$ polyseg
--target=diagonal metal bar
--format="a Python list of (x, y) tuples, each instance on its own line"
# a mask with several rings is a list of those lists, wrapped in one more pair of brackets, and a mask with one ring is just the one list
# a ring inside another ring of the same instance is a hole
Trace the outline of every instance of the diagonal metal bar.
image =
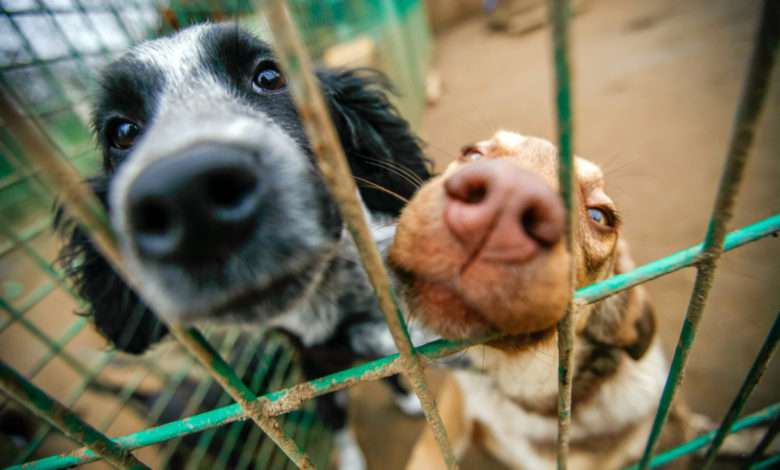
[(780, 430), (780, 415), (775, 417), (775, 418), (752, 453), (749, 460), (751, 465), (760, 461)]
[(420, 400), (427, 420), (431, 425), (445, 462), (448, 468), (458, 468), (433, 396), (428, 388), (420, 362), (408, 334), (402, 310), (395, 296), (381, 256), (370, 233), (361, 204), (357, 196), (357, 189), (343, 151), (329, 115), (310, 61), (283, 0), (271, 0), (266, 3), (265, 14), (273, 35), (277, 55), (287, 75), (288, 82), (327, 186), (336, 202), (360, 253), (361, 259), (375, 292), (393, 338), (401, 355), (404, 372), (408, 375), (413, 389)]
[(0, 388), (36, 415), (57, 428), (69, 437), (84, 444), (93, 451), (101, 456), (114, 467), (132, 469), (149, 469), (145, 465), (136, 459), (127, 449), (123, 449), (99, 431), (82, 420), (65, 406), (50, 397), (36, 386), (27, 380), (4, 362), (0, 361)]
[(287, 436), (278, 421), (266, 413), (263, 400), (257, 400), (255, 395), (241, 380), (230, 366), (196, 329), (170, 325), (169, 328), (171, 332), (188, 350), (223, 388), (241, 407), (247, 414), (282, 450), (300, 469), (315, 469), (314, 465), (292, 439)]
[[(111, 231), (105, 211), (89, 188), (83, 183), (81, 177), (72, 166), (58, 158), (39, 129), (23, 115), (13, 97), (7, 93), (7, 89), (0, 89), (0, 119), (16, 137), (33, 163), (43, 169), (42, 175), (48, 182), (51, 187), (57, 189), (65, 208), (86, 230), (96, 247), (113, 268), (131, 286), (140, 285), (124, 270), (114, 235)], [(247, 401), (246, 388), (220, 356), (205, 341), (200, 334), (191, 329), (185, 330), (172, 324), (170, 329), (191, 353), (196, 356), (209, 373), (241, 404), (248, 404), (256, 397), (250, 392), (251, 397)], [(246, 412), (300, 468), (314, 468), (308, 460), (297, 447), (292, 440), (286, 437), (278, 423), (264, 416), (261, 406), (252, 405)]]
[[(266, 412), (272, 415), (279, 415), (297, 409), (307, 400), (345, 388), (358, 382), (381, 379), (401, 371), (399, 355), (395, 354), (371, 361), (358, 366), (275, 392), (265, 394), (261, 398), (267, 400)], [(642, 266), (632, 271), (578, 290), (575, 299), (586, 304), (592, 303), (658, 277), (697, 264), (703, 255), (703, 243)], [(123, 448), (133, 449), (155, 444), (233, 422), (245, 416), (237, 403), (160, 426), (149, 428), (139, 432), (117, 438), (116, 442)], [(780, 214), (731, 232), (726, 238), (724, 249), (729, 251), (765, 237), (776, 235), (780, 230)], [(442, 340), (431, 342), (417, 348), (420, 355), (426, 360), (430, 361), (459, 352), (469, 347), (496, 339), (497, 335), (463, 341), (450, 341)], [(28, 469), (57, 469), (99, 460), (90, 450), (81, 448), (65, 456), (54, 456), (26, 464)], [(611, 282), (618, 277), (620, 282)], [(21, 467), (13, 467), (14, 470), (21, 470)]]
[(711, 445), (708, 450), (701, 468), (705, 470), (711, 466), (715, 459), (718, 450), (725, 439), (733, 423), (740, 415), (745, 403), (765, 372), (780, 340), (780, 311), (776, 316), (770, 331), (765, 339), (757, 356), (742, 384), (736, 397), (730, 406), (719, 427)]
[(659, 406), (640, 464), (641, 469), (646, 469), (669, 413), (676, 389), (682, 379), (688, 356), (715, 274), (717, 261), (722, 252), (727, 223), (731, 219), (734, 203), (744, 171), (757, 125), (769, 87), (771, 75), (780, 39), (780, 3), (773, 0), (764, 0), (753, 52), (748, 65), (747, 74), (735, 117), (724, 169), (721, 178), (714, 208), (711, 215), (704, 241), (704, 257), (699, 265), (693, 291), (691, 295), (683, 325)]
[[(698, 450), (703, 448), (715, 438), (716, 431), (710, 431), (676, 447), (663, 452), (655, 456), (650, 463), (649, 468), (658, 468), (684, 456), (689, 455)], [(748, 428), (758, 426), (773, 420), (777, 421), (780, 416), (780, 403), (776, 403), (734, 422), (730, 429), (730, 433), (735, 433)], [(622, 470), (638, 470), (640, 464), (634, 464)]]
[(569, 267), (570, 297), (564, 318), (557, 324), (558, 358), (558, 433), (556, 459), (558, 470), (565, 470), (567, 466), (572, 398), (574, 343), (574, 315), (575, 311), (574, 292), (577, 280), (575, 259), (574, 259), (578, 209), (574, 182), (576, 169), (573, 151), (574, 130), (573, 125), (571, 70), (569, 55), (569, 32), (570, 6), (568, 0), (550, 0), (549, 5), (549, 12), (552, 29), (553, 59), (556, 83), (557, 130), (559, 147), (559, 180), (560, 192), (566, 212), (566, 249), (571, 254)]
[(775, 468), (780, 464), (780, 453), (778, 453), (765, 459), (750, 466), (750, 470), (759, 470)]

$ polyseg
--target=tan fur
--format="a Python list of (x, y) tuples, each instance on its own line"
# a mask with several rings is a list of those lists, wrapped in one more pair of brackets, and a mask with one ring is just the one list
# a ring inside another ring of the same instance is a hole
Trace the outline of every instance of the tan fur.
[[(484, 446), (511, 468), (554, 468), (557, 431), (557, 351), (554, 327), (565, 307), (560, 301), (567, 296), (566, 270), (569, 260), (562, 241), (528, 263), (517, 266), (483, 265), (464, 274), (459, 271), (467, 255), (451, 237), (441, 217), (445, 200), (444, 181), (472, 160), (505, 159), (540, 176), (550, 187), (557, 189), (557, 149), (545, 140), (502, 131), (491, 139), (473, 145), (439, 177), (426, 184), (404, 210), (390, 254), (390, 264), (406, 274), (405, 297), (413, 313), (424, 324), (446, 337), (460, 338), (497, 329), (516, 336), (469, 352), (484, 372), (458, 371), (445, 385), (439, 404), (448, 431), (461, 448), (465, 437), (473, 440), (478, 433)], [(639, 457), (663, 387), (667, 365), (655, 336), (655, 319), (644, 289), (637, 287), (590, 306), (580, 306), (575, 313), (576, 336), (570, 467), (580, 469), (617, 469)], [(602, 208), (612, 216), (614, 204), (606, 193), (602, 171), (593, 163), (577, 157), (576, 181), (578, 225), (575, 256), (578, 288), (634, 268), (627, 245), (620, 237), (620, 222), (616, 215), (608, 225), (595, 223), (588, 215), (588, 208)], [(432, 435), (427, 430), (412, 453), (407, 469), (443, 469)], [(527, 327), (525, 335), (499, 328), (505, 315), (531, 318), (515, 323)]]

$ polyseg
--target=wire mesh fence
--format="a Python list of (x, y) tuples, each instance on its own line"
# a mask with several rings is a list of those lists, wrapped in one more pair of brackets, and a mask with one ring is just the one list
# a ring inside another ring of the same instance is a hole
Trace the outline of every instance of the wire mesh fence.
[[(0, 29), (5, 40), (0, 55), (0, 79), (3, 90), (0, 143), (0, 216), (4, 222), (0, 234), (0, 265), (13, 266), (14, 276), (2, 284), (0, 339), (31, 346), (0, 362), (0, 388), (4, 393), (0, 413), (32, 425), (30, 442), (14, 457), (13, 466), (47, 455), (24, 468), (63, 468), (102, 459), (119, 468), (165, 467), (284, 468), (292, 463), (301, 468), (327, 468), (331, 443), (326, 429), (319, 421), (311, 399), (358, 383), (401, 373), (407, 375), (422, 403), (449, 468), (457, 466), (421, 370), (429, 361), (496, 337), (463, 341), (439, 341), (412, 348), (402, 313), (374, 243), (369, 236), (341, 150), (311, 72), (310, 59), (302, 44), (321, 59), (326, 52), (324, 45), (363, 34), (404, 38), (405, 44), (393, 40), (373, 65), (393, 69), (410, 102), (398, 104), (414, 123), (429, 52), (420, 2), (360, 2), (362, 9), (348, 9), (340, 2), (288, 2), (270, 1), (260, 7), (248, 1), (222, 2), (117, 2), (20, 0), (3, 2)], [(302, 114), (321, 168), (357, 244), (400, 353), (304, 383), (294, 351), (283, 337), (246, 338), (237, 332), (206, 332), (170, 326), (180, 343), (165, 353), (177, 356), (172, 367), (154, 359), (123, 367), (113, 350), (85, 356), (84, 349), (96, 344), (87, 319), (63, 315), (57, 324), (38, 320), (40, 312), (81, 303), (59, 268), (51, 264), (56, 246), (50, 232), (53, 199), (58, 196), (92, 233), (96, 243), (121, 272), (121, 262), (103, 211), (90, 194), (78, 195), (80, 175), (97, 171), (97, 157), (88, 128), (90, 101), (97, 85), (95, 71), (133, 44), (197, 21), (237, 19), (272, 37), (298, 106), (312, 110)], [(780, 9), (775, 1), (765, 1), (716, 201), (703, 243), (572, 293), (571, 310), (685, 267), (696, 266), (698, 275), (664, 394), (643, 457), (635, 468), (652, 468), (706, 447), (706, 467), (729, 432), (773, 422), (753, 456), (754, 468), (769, 468), (779, 457), (763, 455), (777, 429), (780, 403), (739, 420), (742, 407), (776, 348), (780, 326), (776, 321), (719, 429), (655, 456), (655, 446), (683, 371), (720, 254), (780, 231), (780, 214), (727, 234), (726, 227), (767, 89), (778, 45)], [(568, 62), (568, 1), (550, 2), (556, 76), (562, 197), (572, 207), (573, 140), (570, 72)], [(560, 374), (558, 468), (567, 468), (567, 423), (571, 413), (571, 324), (564, 321), (559, 328)], [(142, 431), (113, 427), (121, 415), (141, 406)], [(110, 401), (112, 412), (84, 419), (74, 411), (101, 400)], [(34, 383), (53, 373), (64, 391), (53, 399)], [(158, 444), (154, 454), (130, 451)], [(381, 28), (365, 20), (383, 17)], [(304, 30), (302, 43), (292, 19)], [(207, 373), (192, 373), (198, 362)], [(43, 420), (29, 420), (30, 412)]]

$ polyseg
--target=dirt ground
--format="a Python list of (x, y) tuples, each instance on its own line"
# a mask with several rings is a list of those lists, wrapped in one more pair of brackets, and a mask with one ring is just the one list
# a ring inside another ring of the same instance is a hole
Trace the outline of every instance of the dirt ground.
[[(588, 10), (575, 19), (573, 31), (575, 78), (576, 152), (600, 164), (607, 174), (607, 186), (625, 218), (625, 234), (637, 262), (641, 264), (701, 242), (714, 198), (756, 20), (759, 1), (591, 0)], [(444, 79), (445, 95), (428, 112), (424, 137), (439, 168), (456, 156), (461, 145), (483, 139), (502, 128), (550, 138), (554, 137), (549, 37), (547, 28), (519, 37), (488, 33), (482, 20), (475, 17), (445, 33), (436, 40), (438, 69)], [(683, 393), (694, 409), (719, 419), (734, 396), (780, 305), (780, 242), (770, 238), (724, 255), (685, 375)], [(780, 112), (780, 74), (775, 73), (772, 90), (759, 130), (731, 229), (780, 212)], [(368, 454), (370, 469), (400, 469), (422, 424), (396, 413), (379, 385), (372, 384), (359, 387), (355, 394), (363, 399), (354, 407), (361, 441)], [(694, 279), (694, 270), (687, 269), (648, 284), (660, 320), (659, 329), (669, 357), (676, 341)], [(780, 399), (780, 361), (774, 361), (746, 408), (747, 413)], [(471, 454), (463, 468), (493, 468), (496, 464)]]

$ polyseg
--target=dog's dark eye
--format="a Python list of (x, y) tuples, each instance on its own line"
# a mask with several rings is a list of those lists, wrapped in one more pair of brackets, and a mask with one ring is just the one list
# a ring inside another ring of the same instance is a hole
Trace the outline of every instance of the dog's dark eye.
[(130, 121), (124, 120), (117, 120), (110, 125), (108, 135), (110, 145), (115, 148), (123, 150), (130, 148), (134, 143), (140, 132), (140, 126)]
[(588, 208), (588, 214), (591, 220), (600, 225), (607, 227), (611, 227), (614, 225), (613, 218), (610, 213), (603, 209), (599, 208)]
[(275, 91), (285, 88), (286, 82), (276, 63), (272, 61), (263, 61), (257, 67), (253, 81), (253, 86), (255, 90), (260, 92)]

